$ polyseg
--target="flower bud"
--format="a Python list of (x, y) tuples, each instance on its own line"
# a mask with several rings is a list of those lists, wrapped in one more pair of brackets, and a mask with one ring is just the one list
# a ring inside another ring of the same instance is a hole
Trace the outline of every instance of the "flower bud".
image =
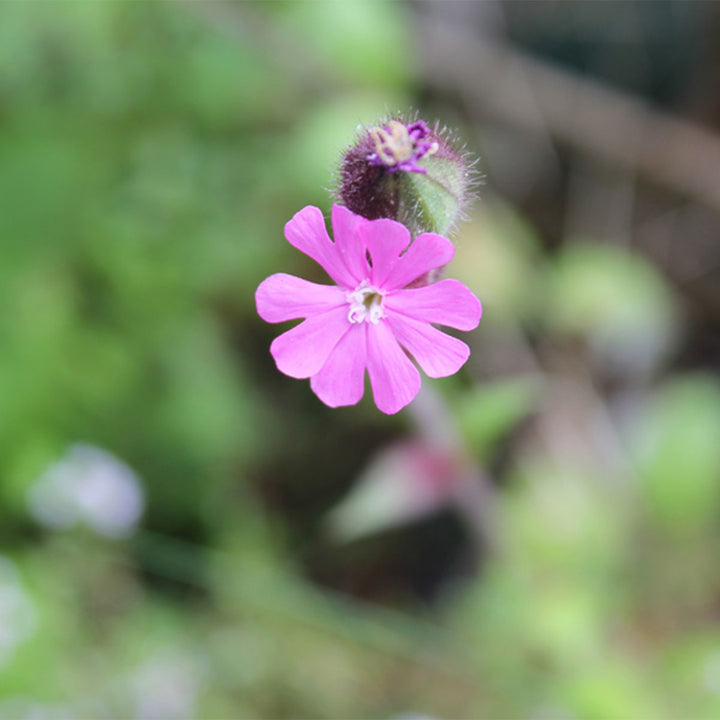
[(352, 211), (369, 219), (388, 218), (400, 221), (416, 236), (423, 232), (431, 232), (447, 236), (464, 214), (471, 195), (472, 164), (464, 153), (455, 146), (445, 131), (436, 126), (432, 130), (421, 120), (407, 122), (399, 118), (393, 118), (372, 127), (362, 129), (355, 144), (344, 154), (341, 162), (339, 187), (337, 191), (338, 200)]

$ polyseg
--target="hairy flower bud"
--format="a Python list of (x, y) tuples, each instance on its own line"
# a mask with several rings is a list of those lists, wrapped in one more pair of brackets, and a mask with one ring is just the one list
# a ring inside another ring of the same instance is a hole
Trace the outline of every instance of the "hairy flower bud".
[(449, 138), (447, 132), (436, 127), (431, 129), (421, 120), (407, 122), (399, 118), (392, 118), (372, 127), (362, 129), (354, 145), (348, 149), (342, 158), (337, 196), (339, 201), (355, 213), (369, 219), (390, 218), (399, 221), (409, 228), (413, 236), (427, 231), (447, 235), (462, 217), (469, 202), (472, 164)]

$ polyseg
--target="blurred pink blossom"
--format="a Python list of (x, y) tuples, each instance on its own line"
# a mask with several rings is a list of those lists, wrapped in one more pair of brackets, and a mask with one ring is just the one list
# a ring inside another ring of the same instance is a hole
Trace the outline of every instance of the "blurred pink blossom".
[(352, 540), (417, 520), (437, 511), (451, 502), (464, 479), (466, 470), (461, 457), (451, 448), (435, 447), (416, 441), (393, 444), (377, 454), (360, 476), (349, 494), (332, 509), (327, 519), (329, 531), (335, 539), (342, 541)]

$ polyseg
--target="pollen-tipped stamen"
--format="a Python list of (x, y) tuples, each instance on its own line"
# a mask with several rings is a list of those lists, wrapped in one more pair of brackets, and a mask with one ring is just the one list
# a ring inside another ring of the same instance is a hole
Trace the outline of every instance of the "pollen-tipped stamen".
[(439, 146), (437, 142), (426, 140), (430, 133), (426, 125), (421, 121), (416, 122), (409, 126), (397, 120), (390, 120), (385, 127), (374, 127), (369, 129), (369, 134), (374, 144), (375, 152), (369, 155), (368, 159), (371, 164), (385, 166), (388, 172), (394, 172), (398, 170), (409, 172), (427, 173), (426, 169), (416, 163), (423, 157), (436, 153)]

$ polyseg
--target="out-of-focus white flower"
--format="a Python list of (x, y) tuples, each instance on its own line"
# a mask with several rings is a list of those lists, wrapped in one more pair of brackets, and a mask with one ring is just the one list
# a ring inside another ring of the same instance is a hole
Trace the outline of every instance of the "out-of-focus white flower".
[(182, 720), (196, 715), (196, 703), (199, 690), (199, 669), (186, 654), (175, 651), (164, 651), (157, 654), (138, 668), (130, 679), (131, 693), (135, 708), (135, 717), (139, 720)]
[(70, 447), (63, 458), (49, 466), (30, 490), (28, 500), (30, 512), (40, 524), (53, 529), (65, 529), (83, 522), (102, 535), (113, 538), (125, 537), (133, 532), (144, 510), (144, 499), (139, 479), (132, 469), (111, 454), (99, 448), (84, 444), (77, 444)]
[(16, 647), (34, 632), (36, 621), (35, 609), (32, 601), (23, 587), (16, 568), (12, 561), (0, 555), (0, 668), (4, 665), (10, 658)]

